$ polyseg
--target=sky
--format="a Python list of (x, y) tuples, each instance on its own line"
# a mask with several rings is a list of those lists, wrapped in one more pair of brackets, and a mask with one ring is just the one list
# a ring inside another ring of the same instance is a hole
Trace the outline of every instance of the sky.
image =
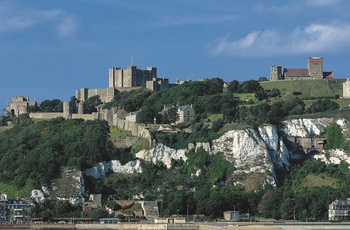
[(0, 107), (2, 111), (13, 96), (20, 95), (39, 101), (58, 99), (67, 102), (77, 89), (86, 88), (95, 89), (108, 87), (108, 67), (119, 67), (124, 68), (132, 64), (143, 70), (150, 66), (157, 67), (158, 77), (167, 78), (173, 84), (177, 78), (182, 81), (190, 78), (194, 80), (217, 77), (222, 78), (226, 83), (234, 80), (243, 81), (265, 77), (269, 78), (271, 65), (280, 65), (289, 68), (306, 68), (306, 58), (311, 57), (324, 57), (324, 71), (333, 71), (334, 78), (350, 78), (350, 1), (346, 0), (203, 0), (62, 0), (58, 1), (38, 0), (33, 1), (19, 0), (0, 0)]

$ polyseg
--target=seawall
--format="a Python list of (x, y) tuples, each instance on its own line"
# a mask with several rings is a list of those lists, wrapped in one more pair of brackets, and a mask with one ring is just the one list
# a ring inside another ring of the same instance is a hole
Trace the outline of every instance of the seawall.
[[(80, 230), (78, 229), (85, 230), (116, 230), (114, 229), (123, 230), (222, 230), (223, 228), (219, 226), (205, 225), (196, 224), (192, 223), (182, 224), (141, 224), (136, 224), (78, 224), (72, 225), (68, 224), (64, 225), (56, 225), (58, 224), (50, 225), (32, 225), (22, 226), (22, 228), (18, 228), (18, 226), (14, 226), (11, 228), (5, 228), (8, 229), (28, 229), (45, 230), (43, 229), (50, 230), (66, 230), (73, 229)], [(0, 226), (1, 229), (5, 229), (3, 228)]]

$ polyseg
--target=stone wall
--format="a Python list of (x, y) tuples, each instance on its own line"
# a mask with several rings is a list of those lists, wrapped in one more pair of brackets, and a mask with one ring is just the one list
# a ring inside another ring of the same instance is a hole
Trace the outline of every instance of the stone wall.
[(63, 113), (41, 113), (37, 112), (35, 113), (29, 113), (29, 117), (32, 119), (50, 119), (60, 117), (64, 117)]
[(132, 132), (132, 135), (141, 137), (149, 140), (150, 146), (152, 146), (152, 141), (151, 136), (149, 131), (144, 125), (137, 123), (120, 119), (117, 118), (115, 114), (113, 117), (113, 122), (112, 124), (117, 127), (122, 129), (127, 130)]
[(75, 229), (99, 229), (103, 230), (112, 229), (138, 230), (222, 230), (223, 228), (219, 226), (208, 225), (204, 224), (201, 225), (193, 223), (179, 224), (140, 224), (142, 223), (136, 224), (125, 224), (122, 223), (118, 224), (77, 224), (75, 225)]
[(343, 98), (350, 98), (350, 81), (348, 78), (343, 84)]

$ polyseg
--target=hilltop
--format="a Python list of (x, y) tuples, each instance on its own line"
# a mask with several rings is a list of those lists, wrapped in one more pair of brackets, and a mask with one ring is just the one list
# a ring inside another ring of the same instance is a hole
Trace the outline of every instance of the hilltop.
[(282, 93), (283, 97), (286, 98), (297, 95), (303, 99), (314, 98), (318, 98), (322, 97), (324, 98), (329, 97), (333, 97), (336, 95), (342, 96), (343, 86), (344, 79), (316, 79), (312, 80), (286, 80), (274, 81), (260, 82), (260, 85), (266, 90), (271, 90), (275, 88), (279, 89)]
[[(240, 83), (232, 81), (225, 89), (223, 79), (215, 78), (194, 82), (190, 82), (157, 92), (152, 92), (147, 89), (140, 89), (119, 93), (111, 103), (101, 104), (95, 95), (89, 106), (103, 108), (117, 115), (121, 110), (138, 111), (136, 121), (150, 132), (151, 142), (130, 132), (113, 127), (113, 119), (118, 119), (122, 123), (121, 127), (129, 121), (113, 116), (111, 121), (72, 119), (57, 118), (48, 120), (31, 120), (27, 117), (6, 117), (14, 123), (14, 127), (0, 132), (0, 165), (4, 171), (0, 175), (0, 184), (3, 191), (18, 191), (18, 195), (29, 193), (32, 188), (39, 189), (43, 186), (63, 188), (62, 184), (70, 184), (66, 181), (57, 181), (68, 171), (76, 171), (85, 189), (79, 189), (81, 197), (86, 197), (90, 194), (102, 194), (103, 199), (108, 199), (112, 196), (118, 199), (132, 199), (136, 195), (147, 200), (160, 200), (160, 215), (185, 214), (189, 203), (189, 213), (203, 214), (213, 217), (220, 217), (223, 211), (236, 208), (243, 212), (249, 209), (251, 213), (277, 218), (290, 217), (286, 206), (290, 205), (290, 196), (299, 202), (296, 210), (305, 210), (306, 205), (313, 205), (312, 209), (300, 214), (300, 220), (312, 214), (319, 219), (324, 219), (326, 214), (325, 206), (334, 199), (329, 194), (339, 195), (344, 190), (348, 189), (348, 183), (341, 183), (340, 177), (350, 181), (350, 173), (346, 171), (346, 162), (339, 172), (321, 162), (310, 160), (317, 155), (327, 162), (337, 162), (331, 157), (332, 151), (322, 152), (324, 148), (350, 148), (342, 132), (347, 129), (345, 119), (341, 119), (342, 129), (336, 123), (340, 120), (332, 119), (320, 119), (320, 112), (328, 112), (330, 117), (339, 112), (349, 113), (344, 109), (347, 99), (335, 99), (342, 95), (341, 80), (314, 80), (263, 82), (253, 80)], [(185, 123), (178, 122), (176, 108), (191, 108), (194, 113), (189, 122)], [(126, 174), (117, 168), (137, 161), (143, 163), (137, 164), (143, 170)], [(286, 117), (312, 115), (315, 119), (297, 119), (286, 123)], [(69, 196), (77, 190), (67, 191), (67, 195), (58, 191), (49, 194), (58, 194), (62, 197)], [(42, 215), (47, 206), (35, 211), (37, 215)], [(322, 144), (315, 149), (313, 137)], [(314, 198), (319, 199), (326, 196), (321, 203), (313, 203)], [(309, 194), (307, 203), (302, 201), (303, 194)], [(79, 207), (75, 206), (75, 215), (81, 215)], [(74, 212), (71, 210), (61, 211), (59, 215)], [(271, 214), (272, 206), (279, 207)], [(337, 103), (344, 100), (343, 107)], [(319, 190), (324, 185), (327, 189)], [(305, 90), (309, 86), (313, 90)], [(330, 122), (334, 127), (329, 128)], [(311, 181), (318, 181), (317, 185)], [(331, 182), (328, 178), (334, 178)]]

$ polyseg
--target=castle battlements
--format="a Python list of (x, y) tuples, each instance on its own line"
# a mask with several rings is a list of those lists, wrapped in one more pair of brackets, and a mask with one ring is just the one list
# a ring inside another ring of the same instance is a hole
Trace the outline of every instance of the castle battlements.
[(333, 77), (333, 72), (324, 72), (323, 69), (323, 57), (310, 57), (308, 58), (307, 59), (307, 68), (284, 68), (280, 65), (271, 67), (270, 77), (270, 81), (285, 80), (292, 80), (313, 79), (332, 79)]

